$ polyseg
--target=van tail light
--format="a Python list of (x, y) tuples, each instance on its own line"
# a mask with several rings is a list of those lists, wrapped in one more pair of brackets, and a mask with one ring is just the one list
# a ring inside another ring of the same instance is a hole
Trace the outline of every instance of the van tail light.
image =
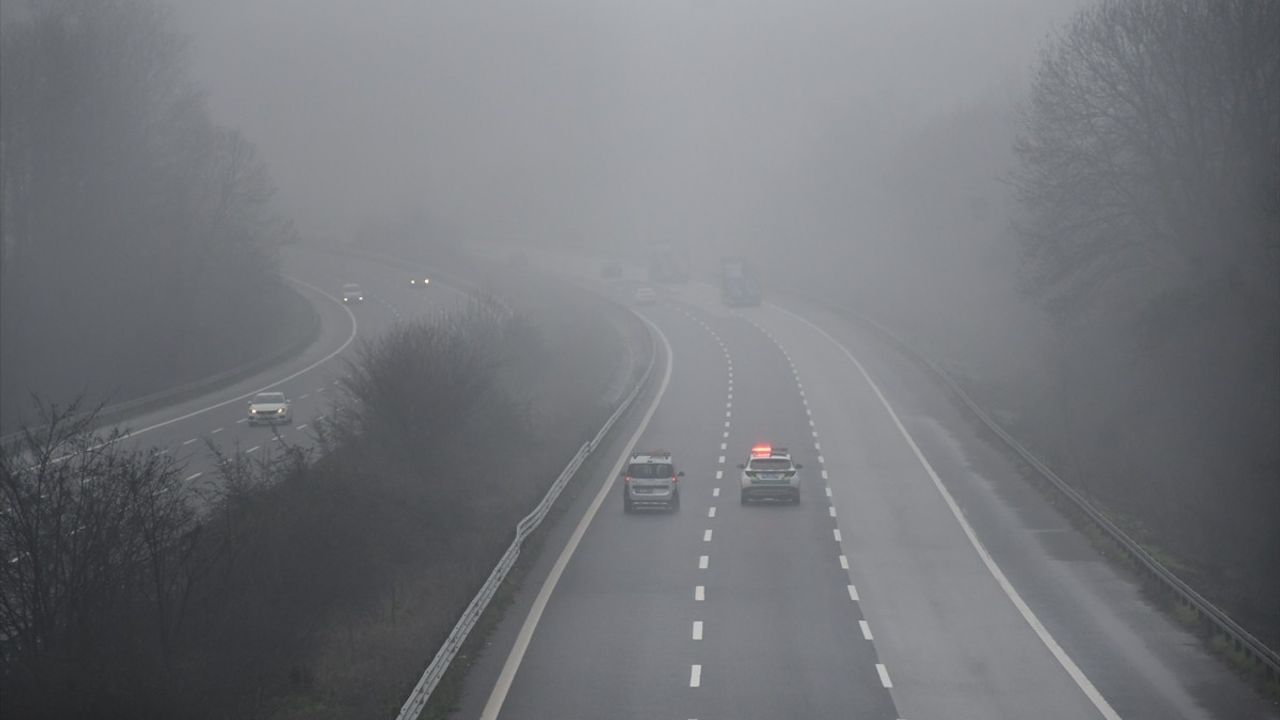
[(673, 484), (677, 484), (678, 482), (678, 477), (674, 474), (671, 479)]

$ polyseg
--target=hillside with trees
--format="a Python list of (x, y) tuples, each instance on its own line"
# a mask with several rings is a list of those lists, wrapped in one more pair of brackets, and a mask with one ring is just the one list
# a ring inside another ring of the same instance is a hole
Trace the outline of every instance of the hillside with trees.
[(273, 249), (290, 231), (271, 211), (272, 183), (252, 144), (235, 131), (213, 123), (198, 88), (189, 80), (183, 39), (172, 26), (167, 11), (149, 0), (35, 0), (6, 4), (0, 16), (0, 195), (3, 199), (0, 221), (0, 426), (10, 430), (21, 414), (31, 415), (30, 393), (61, 402), (86, 392), (90, 403), (116, 402), (216, 373), (288, 346), (311, 311), (279, 278)]

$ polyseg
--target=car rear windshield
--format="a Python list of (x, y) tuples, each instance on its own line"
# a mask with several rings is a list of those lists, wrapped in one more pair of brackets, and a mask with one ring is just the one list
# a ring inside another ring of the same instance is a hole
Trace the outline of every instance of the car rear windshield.
[(750, 460), (750, 470), (763, 471), (784, 471), (792, 469), (790, 461), (785, 459), (763, 458)]
[(669, 478), (674, 475), (672, 465), (665, 463), (634, 463), (629, 465), (627, 473), (630, 477), (635, 478), (648, 479)]

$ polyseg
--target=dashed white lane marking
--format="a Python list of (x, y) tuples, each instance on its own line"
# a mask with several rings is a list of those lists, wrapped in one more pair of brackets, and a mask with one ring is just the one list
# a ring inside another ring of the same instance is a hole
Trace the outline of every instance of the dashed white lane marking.
[(693, 640), (703, 640), (703, 621), (693, 621), (692, 626), (692, 631), (691, 635)]
[(298, 400), (304, 400), (308, 398), (310, 394), (311, 393), (304, 393), (298, 397)]
[(725, 456), (721, 455), (720, 457), (719, 455), (718, 462), (719, 464), (723, 464), (725, 461)]
[(837, 542), (842, 542), (842, 539), (840, 531), (838, 528), (834, 528), (833, 531), (834, 540)]
[(836, 517), (836, 509), (833, 505), (828, 507), (830, 517)]
[(703, 542), (710, 542), (712, 539), (712, 528), (704, 530)]
[(848, 560), (846, 555), (839, 555), (839, 561), (842, 569), (849, 570), (849, 565)]
[(1120, 716), (1112, 707), (1046, 628), (1012, 585), (981, 542), (954, 499), (905, 427), (887, 399), (861, 363), (847, 348), (828, 332), (802, 316), (770, 303), (770, 306), (792, 317), (814, 330), (838, 348), (852, 363), (869, 386), (930, 478), (983, 563), (1001, 588), (1042, 642), (1103, 717), (1107, 720), (1121, 720)]
[(825, 480), (829, 479), (828, 478), (828, 474), (826, 470), (825, 469), (821, 471), (821, 477)]
[(827, 488), (824, 488), (826, 496), (830, 498), (831, 496), (832, 498), (832, 492), (830, 487), (825, 487)]
[(326, 416), (324, 415), (319, 415), (315, 417), (315, 421), (319, 421), (323, 420)]
[(691, 667), (690, 682), (690, 686), (695, 688), (700, 687), (702, 667), (700, 664), (693, 664)]
[(262, 446), (254, 446), (245, 451), (245, 455), (250, 454), (258, 450)]
[(726, 408), (732, 408), (732, 402), (726, 402)]
[(729, 432), (724, 430), (723, 437), (726, 438), (729, 436)]
[(299, 432), (307, 427), (307, 424), (303, 423), (305, 424), (299, 424), (296, 428)]
[(893, 686), (888, 674), (886, 667), (882, 663), (877, 663), (876, 668), (881, 680), (883, 687), (888, 688), (892, 688)]
[(210, 434), (216, 434), (223, 431), (224, 428), (220, 427), (216, 428), (216, 429), (212, 430)]
[(723, 451), (727, 449), (727, 444), (725, 443), (721, 443), (720, 451), (721, 450)]
[(815, 422), (811, 419), (807, 422), (809, 422), (810, 427), (815, 427)]
[(237, 419), (236, 424), (241, 424), (247, 422), (247, 418), (242, 418), (238, 420)]
[[(587, 511), (577, 525), (543, 583), (521, 627), (480, 716), (481, 720), (497, 720), (517, 671), (551, 595), (592, 520), (614, 488), (613, 482), (603, 482)], [(645, 320), (662, 344), (666, 361), (663, 376), (654, 397), (636, 429), (607, 477), (616, 478), (657, 409), (669, 385), (674, 359), (670, 342), (660, 328)]]
[(325, 392), (326, 388), (324, 387), (319, 387), (313, 392), (320, 393), (321, 393)]
[(708, 517), (713, 519), (716, 515), (716, 506), (710, 506), (708, 510)]
[(728, 400), (732, 400), (733, 396), (733, 394), (732, 393), (728, 393), (727, 398)]
[(730, 427), (731, 423), (731, 421), (727, 420), (724, 423), (724, 427), (726, 428)]
[(821, 464), (825, 464), (825, 460), (823, 456), (822, 455), (818, 455), (818, 462)]
[(183, 446), (189, 445), (196, 442), (197, 441), (196, 437), (191, 439), (187, 440), (182, 443)]
[(874, 640), (872, 633), (868, 623), (864, 620), (859, 620), (859, 625), (864, 639), (869, 640)]
[[(821, 448), (820, 443), (816, 442), (815, 441), (814, 446), (815, 450), (821, 450)], [(816, 431), (815, 433), (815, 438), (816, 436)], [(822, 460), (819, 461), (822, 462)]]
[(718, 497), (720, 493), (720, 488), (716, 487), (717, 488), (713, 488), (712, 495), (714, 497)]
[(696, 585), (694, 591), (694, 597), (695, 601), (700, 602), (705, 601), (705, 586), (701, 585)]
[(848, 593), (852, 601), (857, 602), (859, 601), (859, 596), (855, 586), (852, 583), (847, 586)]
[(731, 411), (727, 410), (726, 409), (725, 417), (727, 418), (731, 417)]
[(187, 477), (183, 481), (191, 481), (197, 479), (204, 474), (201, 472), (197, 472)]
[(701, 555), (699, 559), (699, 569), (707, 569), (709, 564), (709, 556), (705, 555)]
[(818, 432), (815, 430), (812, 431), (812, 436), (815, 438), (819, 437), (818, 436)]
[(717, 470), (715, 476), (716, 479), (719, 480), (723, 478), (723, 471), (721, 470)]

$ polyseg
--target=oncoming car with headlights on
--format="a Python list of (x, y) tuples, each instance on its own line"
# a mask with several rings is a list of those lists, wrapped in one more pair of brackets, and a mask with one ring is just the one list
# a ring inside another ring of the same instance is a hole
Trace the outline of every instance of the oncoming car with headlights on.
[(430, 277), (424, 275), (411, 276), (410, 283), (411, 287), (418, 289), (425, 289), (430, 285), (431, 281)]
[(262, 392), (255, 395), (249, 404), (248, 425), (264, 424), (292, 424), (292, 415), (290, 402), (282, 392)]
[(788, 450), (784, 448), (761, 444), (752, 447), (747, 462), (737, 466), (742, 469), (740, 499), (742, 504), (759, 499), (776, 499), (798, 504), (800, 500), (800, 480), (798, 472), (802, 467), (799, 463), (794, 463)]
[(342, 286), (342, 301), (347, 304), (356, 303), (362, 303), (364, 300), (364, 294), (359, 285), (355, 283), (347, 283)]
[(684, 476), (683, 472), (676, 470), (670, 452), (662, 450), (633, 453), (623, 474), (623, 485), (622, 489), (625, 512), (630, 513), (639, 508), (657, 508), (673, 511), (678, 510), (680, 505), (679, 478)]

